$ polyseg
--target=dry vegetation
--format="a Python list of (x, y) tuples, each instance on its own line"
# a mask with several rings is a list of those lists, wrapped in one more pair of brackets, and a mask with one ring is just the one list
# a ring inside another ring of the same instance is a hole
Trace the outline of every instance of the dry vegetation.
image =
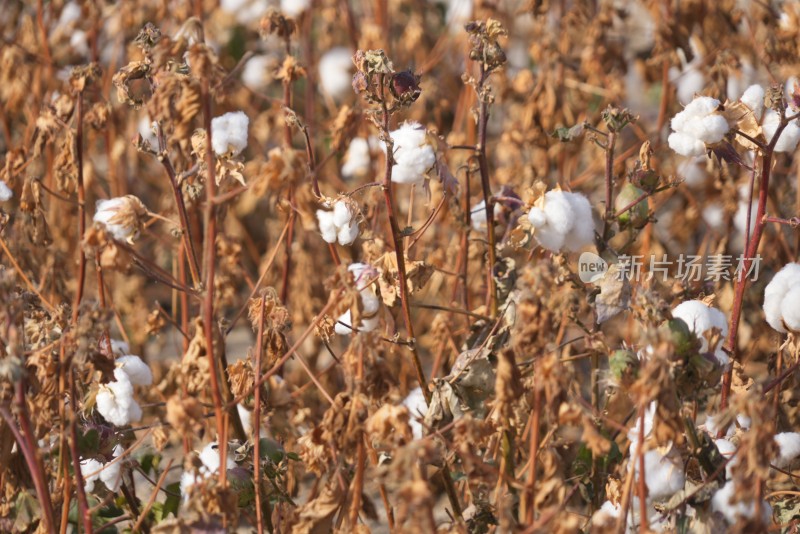
[[(800, 248), (800, 167), (795, 160), (800, 102), (800, 9), (792, 1), (674, 0), (561, 1), (285, 0), (271, 7), (266, 0), (10, 1), (0, 11), (0, 155), (0, 531), (7, 532), (334, 532), (723, 532), (796, 531), (800, 513), (794, 461), (800, 452), (799, 376), (800, 266), (792, 266)], [(594, 252), (612, 267), (590, 283), (580, 269), (579, 252)], [(642, 256), (641, 275), (623, 277), (625, 257)], [(700, 275), (688, 278), (680, 256), (696, 256)], [(738, 274), (757, 255), (758, 277)]]

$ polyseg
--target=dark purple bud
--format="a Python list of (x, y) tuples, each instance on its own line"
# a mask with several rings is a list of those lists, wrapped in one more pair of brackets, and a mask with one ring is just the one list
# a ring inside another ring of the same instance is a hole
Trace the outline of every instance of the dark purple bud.
[(421, 92), (419, 85), (420, 78), (411, 71), (403, 71), (393, 75), (391, 83), (391, 88), (392, 92), (396, 98), (408, 98), (413, 101), (417, 99)]

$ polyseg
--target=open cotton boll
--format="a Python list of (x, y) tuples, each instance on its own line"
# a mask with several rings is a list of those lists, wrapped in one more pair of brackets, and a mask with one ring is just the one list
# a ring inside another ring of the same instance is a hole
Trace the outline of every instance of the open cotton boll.
[(685, 156), (702, 156), (706, 150), (705, 144), (712, 144), (721, 141), (729, 129), (727, 121), (724, 117), (716, 112), (720, 104), (718, 100), (708, 97), (697, 97), (671, 120), (671, 126), (674, 133), (670, 134), (668, 141), (670, 147), (676, 152)]
[(579, 193), (574, 193), (557, 190), (546, 192), (544, 199), (544, 204), (542, 208), (534, 206), (528, 213), (528, 219), (534, 229), (534, 236), (542, 247), (553, 252), (566, 248), (571, 251), (576, 251), (594, 241), (594, 224), (591, 207), (587, 198)]
[(357, 218), (357, 214), (353, 212), (346, 202), (342, 200), (337, 200), (333, 206), (333, 211), (317, 210), (317, 218), (319, 222), (320, 231), (324, 240), (329, 243), (334, 243), (338, 241), (343, 246), (352, 244), (359, 235), (359, 228)]
[[(792, 289), (800, 287), (800, 264), (796, 263), (790, 263), (786, 265), (776, 274), (765, 288), (763, 309), (765, 314), (766, 320), (771, 327), (777, 331), (785, 334), (787, 331), (784, 325), (783, 312), (783, 303), (790, 293), (796, 295)], [(791, 318), (794, 319), (794, 314), (791, 314)]]
[[(793, 119), (784, 129), (774, 147), (775, 152), (793, 152), (800, 141), (800, 126), (798, 126), (797, 121)], [(766, 111), (762, 125), (762, 130), (767, 141), (771, 142), (780, 124), (780, 116), (774, 111), (770, 109)]]
[(755, 83), (746, 89), (740, 99), (740, 101), (753, 111), (756, 120), (760, 120), (764, 109), (764, 100), (765, 92), (763, 87)]
[(594, 514), (592, 517), (592, 525), (596, 527), (603, 526), (610, 522), (610, 520), (615, 520), (619, 517), (621, 509), (620, 505), (607, 500), (602, 505)]
[(10, 189), (5, 181), (0, 180), (0, 201), (5, 202), (9, 200), (13, 197), (13, 191)]
[[(427, 137), (425, 128), (417, 122), (406, 122), (398, 129), (389, 133), (394, 143), (394, 157), (395, 163), (392, 170), (392, 182), (406, 184), (414, 184), (421, 183), (425, 178), (427, 172), (434, 164), (436, 159), (433, 147), (427, 143)], [(381, 143), (384, 153), (386, 149), (385, 143)]]
[(295, 18), (299, 15), (304, 11), (310, 7), (311, 1), (309, 0), (280, 0), (280, 9), (282, 13), (291, 17)]
[(486, 204), (484, 200), (474, 206), (470, 211), (470, 221), (473, 229), (477, 231), (486, 231), (487, 219)]
[[(737, 522), (739, 517), (746, 519), (753, 519), (755, 516), (755, 500), (738, 501), (734, 503), (732, 499), (735, 493), (734, 481), (728, 481), (723, 487), (716, 492), (712, 498), (712, 510), (721, 514), (729, 524), (733, 525)], [(762, 522), (768, 523), (772, 514), (772, 508), (766, 501), (762, 501), (761, 505), (762, 517)]]
[(734, 456), (736, 452), (737, 447), (730, 441), (726, 439), (716, 439), (714, 442), (720, 454), (728, 461), (726, 464), (726, 476), (730, 477), (734, 466), (735, 466), (739, 459)]
[(411, 427), (414, 439), (421, 439), (424, 434), (424, 428), (420, 420), (423, 419), (427, 411), (427, 406), (424, 395), (421, 387), (417, 387), (408, 394), (406, 398), (402, 401), (402, 405), (408, 409), (410, 416), (409, 423)]
[(678, 176), (684, 180), (684, 183), (692, 187), (699, 187), (705, 185), (707, 174), (705, 168), (705, 163), (707, 159), (705, 156), (696, 156), (684, 160), (678, 165), (677, 172)]
[(144, 386), (152, 384), (153, 378), (152, 372), (147, 364), (143, 362), (139, 356), (133, 355), (127, 355), (116, 358), (116, 365), (123, 370), (127, 374), (131, 384)]
[(84, 488), (85, 492), (91, 492), (94, 490), (95, 482), (99, 479), (101, 470), (102, 470), (104, 464), (96, 459), (88, 458), (80, 461), (80, 468), (84, 481)]
[(376, 137), (370, 136), (369, 138), (355, 137), (349, 144), (341, 170), (342, 174), (345, 178), (360, 177), (368, 174), (372, 160), (371, 155), (372, 151), (378, 150), (379, 145)]
[(99, 413), (110, 423), (116, 426), (125, 426), (133, 422), (141, 420), (142, 414), (141, 408), (133, 398), (133, 386), (126, 372), (120, 368), (114, 370), (115, 380), (101, 386), (96, 396), (96, 407)]
[(116, 356), (122, 356), (130, 354), (130, 348), (128, 343), (123, 340), (113, 339), (110, 341), (111, 345), (112, 353)]
[[(199, 453), (199, 458), (205, 468), (211, 473), (213, 473), (219, 470), (221, 462), (219, 448), (217, 442), (211, 442), (205, 446), (203, 450)], [(231, 456), (231, 451), (229, 446), (226, 461), (226, 469), (232, 469), (236, 467), (236, 464), (234, 460)]]
[[(110, 491), (114, 492), (118, 491), (122, 480), (121, 469), (122, 461), (113, 461), (105, 464), (99, 475), (100, 479)], [(117, 458), (123, 454), (124, 450), (122, 446), (118, 444), (113, 448), (113, 458)]]
[(323, 54), (319, 61), (319, 74), (320, 86), (325, 93), (337, 100), (342, 99), (353, 93), (352, 84), (352, 72), (354, 67), (352, 58), (353, 54), (351, 50), (345, 47), (334, 47)]
[(252, 56), (246, 63), (243, 68), (241, 78), (244, 85), (251, 90), (258, 91), (264, 90), (271, 82), (273, 77), (271, 73), (275, 66), (276, 61), (274, 57), (267, 55), (261, 54)]
[(796, 332), (800, 332), (800, 284), (790, 289), (788, 293), (784, 297), (781, 303), (781, 315), (784, 325), (790, 330)]
[(249, 117), (242, 111), (228, 112), (218, 117), (213, 118), (211, 122), (212, 143), (212, 147), (215, 153), (220, 156), (235, 156), (239, 154), (246, 148), (248, 140), (248, 135)]
[(253, 21), (257, 21), (266, 14), (269, 8), (269, 2), (266, 0), (221, 0), (220, 5), (221, 9), (235, 16), (238, 23), (245, 25)]
[(800, 455), (800, 433), (792, 432), (785, 432), (774, 435), (774, 439), (779, 448), (779, 456), (773, 461), (774, 465), (780, 468), (783, 468), (787, 466), (796, 458)]
[(670, 83), (674, 84), (676, 88), (676, 94), (679, 102), (684, 105), (690, 103), (696, 94), (703, 90), (706, 82), (705, 76), (695, 63), (690, 63), (681, 70), (674, 67), (670, 69), (669, 75), (670, 77)]
[(719, 203), (712, 202), (704, 206), (702, 213), (703, 220), (708, 226), (714, 230), (720, 231), (724, 226), (724, 221), (725, 211), (723, 205)]
[(147, 214), (147, 210), (141, 201), (136, 196), (127, 195), (104, 200), (99, 200), (96, 205), (96, 211), (92, 221), (103, 226), (117, 240), (130, 242), (137, 237), (143, 225), (142, 218)]
[(747, 232), (748, 228), (748, 219), (747, 202), (743, 200), (740, 200), (735, 214), (733, 220), (734, 226), (738, 232), (742, 236), (749, 234), (751, 235), (754, 227), (757, 214), (758, 205), (757, 201), (752, 201), (750, 205), (750, 217), (749, 232)]
[[(709, 306), (698, 300), (692, 300), (681, 303), (672, 310), (673, 319), (682, 319), (701, 342), (701, 352), (712, 352), (721, 366), (727, 365), (730, 361), (728, 356), (722, 349), (723, 342), (728, 332), (726, 316), (719, 310)], [(710, 336), (713, 329), (718, 329), (719, 333), (715, 347), (710, 348), (707, 336)]]
[[(667, 454), (663, 454), (659, 449), (655, 449), (644, 452), (645, 474), (645, 482), (648, 489), (648, 498), (658, 500), (663, 499), (671, 496), (683, 489), (685, 482), (685, 475), (683, 465), (683, 461), (680, 456), (675, 450), (670, 450)], [(638, 477), (639, 469), (638, 457), (631, 446), (631, 461)]]
[[(657, 409), (657, 405), (656, 401), (652, 401), (645, 409), (644, 414), (644, 435), (646, 439), (652, 430), (654, 422), (654, 417)], [(642, 418), (637, 417), (633, 427), (628, 431), (627, 436), (632, 445), (639, 442), (640, 434), (640, 427)]]

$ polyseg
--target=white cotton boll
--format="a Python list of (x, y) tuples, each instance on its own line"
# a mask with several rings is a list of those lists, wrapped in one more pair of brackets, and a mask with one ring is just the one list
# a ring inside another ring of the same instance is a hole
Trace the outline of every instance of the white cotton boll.
[(142, 116), (137, 125), (137, 129), (143, 140), (147, 142), (153, 149), (158, 149), (158, 139), (154, 131), (153, 123), (148, 116)]
[(528, 218), (535, 230), (534, 236), (542, 247), (555, 252), (565, 248), (571, 251), (576, 251), (594, 241), (594, 222), (592, 216), (591, 206), (587, 198), (579, 193), (574, 193), (556, 190), (545, 193), (543, 209), (536, 207), (531, 208), (528, 214)]
[(275, 60), (272, 56), (262, 54), (251, 57), (244, 66), (241, 77), (243, 84), (248, 88), (255, 91), (261, 91), (265, 89), (273, 79), (269, 69), (274, 67)]
[(13, 191), (10, 189), (5, 181), (0, 180), (0, 201), (5, 202), (9, 200), (13, 197)]
[(334, 217), (333, 212), (322, 210), (317, 210), (316, 215), (319, 223), (320, 231), (324, 240), (328, 243), (335, 243), (337, 239), (338, 230), (334, 222)]
[(128, 202), (128, 197), (118, 197), (104, 200), (98, 200), (96, 208), (96, 212), (93, 218), (94, 222), (102, 224), (111, 235), (117, 240), (126, 241), (135, 236), (136, 232), (136, 228), (132, 225), (124, 223), (121, 219), (120, 215), (126, 208)]
[(592, 524), (599, 525), (606, 523), (608, 519), (617, 519), (620, 514), (621, 508), (619, 504), (615, 504), (610, 501), (605, 501), (600, 508), (595, 513), (592, 518)]
[(138, 404), (133, 398), (133, 386), (126, 372), (118, 367), (114, 372), (115, 380), (101, 386), (96, 398), (96, 406), (99, 413), (110, 423), (116, 426), (125, 426), (133, 422), (141, 420), (142, 414), (141, 409)]
[(707, 176), (705, 168), (706, 157), (703, 155), (685, 159), (678, 165), (677, 172), (678, 176), (684, 180), (684, 183), (692, 187), (700, 187), (705, 185)]
[(720, 454), (728, 461), (726, 464), (726, 476), (730, 478), (733, 468), (738, 461), (738, 458), (734, 456), (737, 448), (732, 442), (727, 439), (718, 439), (714, 441)]
[(280, 9), (282, 13), (291, 17), (295, 18), (299, 15), (304, 11), (309, 8), (311, 1), (309, 0), (281, 0), (280, 5)]
[(566, 197), (571, 206), (573, 214), (572, 227), (565, 237), (565, 247), (569, 250), (576, 251), (594, 242), (594, 237), (595, 229), (591, 205), (586, 197), (578, 193), (569, 193)]
[(420, 420), (423, 419), (427, 411), (427, 406), (424, 395), (421, 387), (417, 387), (409, 393), (402, 403), (408, 410), (410, 415), (409, 423), (411, 427), (414, 439), (421, 439), (424, 434), (424, 427)]
[(704, 143), (692, 136), (679, 132), (674, 132), (669, 135), (668, 140), (669, 147), (678, 154), (688, 157), (694, 157), (703, 156), (706, 152), (706, 148)]
[(338, 317), (334, 326), (334, 330), (336, 334), (341, 335), (349, 335), (354, 331), (352, 323), (352, 316), (350, 310), (348, 310)]
[[(705, 429), (710, 436), (714, 437), (718, 434), (723, 418), (721, 415), (707, 415), (704, 424), (700, 426)], [(725, 438), (729, 438), (733, 436), (736, 430), (735, 425), (730, 424), (727, 428)]]
[(333, 221), (335, 226), (340, 227), (350, 223), (353, 216), (350, 212), (346, 203), (341, 201), (334, 202), (333, 211)]
[[(792, 121), (784, 129), (775, 145), (774, 151), (779, 152), (792, 152), (796, 149), (797, 145), (800, 140), (800, 126), (799, 128), (796, 121)], [(771, 142), (780, 124), (780, 116), (774, 111), (770, 109), (766, 111), (762, 125), (762, 130), (768, 143)]]
[[(394, 144), (394, 156), (395, 164), (392, 170), (392, 182), (406, 184), (416, 184), (424, 181), (427, 171), (435, 164), (435, 154), (432, 146), (427, 143), (426, 129), (418, 123), (414, 122), (406, 122), (397, 130), (389, 132)], [(382, 149), (386, 151), (386, 145), (382, 142)]]
[(765, 288), (763, 309), (765, 314), (766, 320), (771, 327), (777, 331), (785, 334), (787, 331), (783, 324), (782, 305), (784, 299), (792, 290), (800, 285), (800, 264), (796, 263), (790, 263), (785, 266), (776, 274)]
[(787, 466), (796, 458), (800, 455), (800, 433), (792, 432), (778, 433), (774, 437), (775, 442), (778, 444), (779, 450), (779, 457), (773, 460), (774, 465), (780, 468), (783, 468)]
[[(654, 423), (654, 419), (657, 408), (657, 401), (653, 401), (645, 408), (644, 415), (644, 433), (645, 439), (651, 433)], [(633, 427), (628, 431), (627, 436), (632, 445), (639, 442), (640, 434), (640, 427), (642, 418), (637, 417)], [(632, 455), (636, 453), (633, 451)]]
[[(203, 450), (199, 453), (199, 458), (205, 468), (212, 473), (218, 471), (220, 467), (220, 454), (217, 442), (211, 442), (205, 446)], [(226, 464), (226, 469), (232, 469), (236, 467), (236, 463), (231, 457), (230, 452), (231, 452), (229, 447)]]
[(729, 130), (729, 126), (726, 119), (721, 115), (715, 114), (712, 114), (701, 117), (693, 117), (687, 123), (686, 132), (694, 136), (699, 140), (708, 144), (712, 144), (721, 141)]
[(66, 3), (62, 9), (57, 25), (58, 28), (64, 28), (75, 22), (78, 22), (82, 17), (82, 13), (80, 5), (77, 2), (71, 1)]
[(234, 15), (239, 24), (246, 25), (251, 22), (257, 21), (266, 14), (270, 6), (268, 0), (221, 0), (220, 6), (222, 10)]
[[(111, 492), (117, 492), (122, 481), (121, 468), (121, 461), (114, 461), (105, 464), (99, 475), (100, 479)], [(118, 444), (113, 450), (113, 458), (117, 458), (123, 454), (124, 450), (122, 446)]]
[(353, 139), (349, 144), (341, 170), (342, 174), (345, 178), (360, 177), (368, 174), (372, 160), (371, 157), (371, 152), (378, 149), (378, 139), (371, 135), (368, 139), (357, 137)]
[(235, 156), (239, 154), (246, 148), (248, 140), (248, 135), (249, 117), (242, 111), (228, 112), (221, 116), (213, 118), (211, 122), (212, 146), (215, 153), (220, 156), (227, 155)]
[(95, 482), (99, 479), (101, 470), (102, 470), (104, 464), (99, 461), (92, 458), (81, 460), (80, 468), (84, 481), (84, 488), (85, 492), (91, 492), (94, 490)]
[(336, 100), (340, 100), (353, 93), (352, 84), (352, 73), (354, 66), (352, 58), (353, 54), (351, 50), (345, 47), (336, 47), (329, 50), (323, 54), (319, 61), (319, 76), (320, 86), (324, 92)]
[(487, 216), (485, 200), (484, 200), (474, 206), (470, 211), (470, 220), (473, 230), (486, 232)]
[[(735, 493), (734, 481), (728, 481), (724, 486), (715, 493), (712, 499), (712, 510), (721, 514), (729, 524), (735, 524), (739, 517), (747, 519), (753, 519), (755, 515), (755, 503), (753, 500), (733, 503), (732, 499)], [(768, 523), (772, 513), (772, 507), (765, 501), (761, 502), (762, 517), (762, 521)]]
[(783, 323), (788, 329), (794, 332), (800, 332), (800, 285), (792, 287), (784, 297), (781, 303), (781, 315)]
[[(682, 319), (701, 342), (701, 352), (713, 352), (720, 365), (726, 366), (729, 362), (729, 357), (721, 348), (728, 331), (726, 316), (719, 310), (709, 306), (698, 300), (682, 302), (672, 310), (673, 319)], [(720, 330), (716, 346), (710, 349), (706, 335), (710, 336), (712, 329)]]
[(676, 88), (676, 93), (678, 100), (681, 104), (686, 104), (691, 102), (695, 95), (703, 90), (706, 84), (705, 75), (694, 64), (688, 64), (681, 72), (676, 68), (670, 69), (670, 82), (674, 84)]
[[(657, 501), (671, 496), (683, 489), (685, 482), (685, 475), (683, 467), (683, 462), (679, 455), (673, 450), (665, 455), (661, 453), (658, 448), (644, 452), (645, 472), (645, 482), (648, 489), (648, 497)], [(638, 457), (631, 455), (637, 475), (639, 466)]]
[(70, 37), (70, 46), (73, 50), (73, 51), (79, 55), (84, 56), (88, 54), (89, 50), (87, 38), (87, 35), (85, 31), (76, 29), (71, 32)]
[(764, 100), (765, 92), (763, 87), (755, 83), (746, 89), (740, 99), (742, 103), (748, 106), (753, 112), (756, 120), (760, 120), (764, 109)]
[(719, 231), (723, 229), (724, 223), (724, 214), (725, 216), (724, 207), (719, 203), (710, 203), (703, 208), (702, 217), (705, 223), (714, 230)]
[(752, 201), (750, 207), (750, 223), (748, 228), (747, 220), (748, 221), (747, 201), (740, 200), (738, 204), (737, 210), (733, 218), (734, 227), (743, 238), (749, 228), (749, 235), (752, 235), (752, 231), (755, 225), (755, 221), (757, 214), (758, 205), (757, 201)]
[(354, 221), (349, 224), (340, 228), (337, 233), (337, 239), (340, 244), (344, 246), (352, 244), (355, 241), (359, 234), (359, 228), (357, 222)]
[(180, 489), (181, 493), (184, 497), (184, 501), (188, 501), (189, 494), (189, 490), (196, 484), (203, 479), (203, 476), (197, 474), (190, 471), (184, 471), (181, 476), (180, 483)]
[(463, 26), (471, 20), (472, 16), (472, 0), (446, 0), (447, 7), (445, 17), (445, 22), (450, 28), (452, 32), (463, 31)]
[(126, 355), (117, 358), (116, 363), (127, 375), (133, 385), (140, 385), (144, 386), (152, 384), (153, 378), (152, 372), (147, 364), (143, 362), (139, 356), (133, 355)]
[(740, 427), (744, 430), (749, 430), (751, 426), (752, 422), (751, 418), (742, 414), (738, 414), (736, 417), (736, 421), (739, 427)]

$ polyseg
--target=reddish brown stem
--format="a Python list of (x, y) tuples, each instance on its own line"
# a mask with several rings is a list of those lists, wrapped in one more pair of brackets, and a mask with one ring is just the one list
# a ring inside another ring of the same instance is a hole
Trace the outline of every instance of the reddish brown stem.
[[(261, 491), (260, 435), (261, 395), (261, 386), (255, 388), (252, 433), (252, 437), (254, 446), (253, 450), (253, 454), (255, 497), (255, 503), (258, 534), (263, 534), (263, 519)], [(262, 293), (259, 315), (259, 320), (256, 352), (254, 358), (254, 379), (256, 383), (260, 380), (261, 372), (261, 359), (263, 351), (263, 337), (264, 327), (265, 299)]]
[(83, 103), (82, 92), (78, 91), (76, 97), (76, 137), (75, 152), (77, 172), (77, 183), (79, 223), (78, 228), (78, 239), (77, 246), (79, 257), (79, 261), (78, 276), (77, 280), (78, 284), (72, 311), (72, 323), (76, 323), (78, 319), (80, 304), (84, 293), (86, 269), (86, 258), (82, 244), (84, 237), (86, 226), (85, 203), (85, 192), (83, 174)]
[(479, 105), (478, 132), (478, 142), (476, 147), (478, 154), (482, 189), (485, 205), (488, 242), (487, 289), (487, 307), (490, 311), (492, 317), (496, 317), (498, 312), (498, 306), (495, 282), (493, 272), (496, 261), (496, 238), (494, 230), (494, 205), (491, 190), (487, 156), (486, 154), (487, 128), (489, 115), (488, 104), (481, 96), (484, 84), (488, 75), (483, 64), (480, 64), (480, 76), (478, 88), (478, 97), (481, 101)]

